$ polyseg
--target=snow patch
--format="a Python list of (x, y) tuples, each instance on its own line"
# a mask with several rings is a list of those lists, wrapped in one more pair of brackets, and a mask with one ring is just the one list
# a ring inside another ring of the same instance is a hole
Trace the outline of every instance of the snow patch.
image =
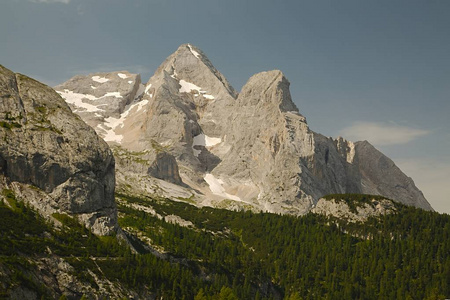
[(120, 78), (125, 79), (129, 77), (125, 74), (123, 73), (119, 73), (117, 74)]
[(182, 93), (189, 93), (192, 91), (196, 91), (201, 94), (201, 95), (207, 99), (211, 100), (215, 99), (214, 96), (210, 95), (200, 87), (192, 83), (188, 82), (184, 80), (180, 80), (179, 83), (181, 87), (180, 86), (179, 92)]
[(202, 89), (196, 85), (192, 83), (187, 82), (183, 80), (180, 80), (179, 83), (181, 87), (180, 86), (179, 92), (181, 93), (186, 92), (184, 93), (189, 93), (193, 90), (201, 91), (200, 90)]
[(242, 199), (237, 196), (226, 193), (224, 188), (223, 186), (224, 182), (220, 179), (215, 178), (212, 174), (209, 173), (204, 176), (204, 179), (209, 186), (210, 189), (213, 194), (229, 199), (237, 201), (242, 201)]
[(93, 81), (101, 83), (105, 83), (106, 82), (110, 80), (104, 77), (97, 76), (93, 76), (92, 79)]
[[(57, 91), (66, 102), (74, 105), (78, 108), (82, 108), (85, 110), (89, 112), (104, 111), (98, 108), (102, 106), (107, 106), (108, 104), (95, 105), (87, 103), (82, 100), (85, 99), (93, 101), (107, 97), (123, 98), (119, 92), (109, 92), (102, 96), (98, 98), (92, 95), (87, 94), (75, 93), (65, 88), (64, 91)], [(74, 112), (80, 111), (79, 109), (75, 109)], [(91, 88), (96, 89), (92, 85)]]
[(178, 76), (174, 66), (172, 63), (172, 70), (173, 72), (170, 76), (170, 77), (175, 79), (178, 80), (177, 77)]
[(193, 138), (193, 141), (192, 148), (195, 156), (198, 157), (198, 156), (201, 152), (201, 150), (198, 150), (193, 147), (197, 146), (211, 147), (218, 144), (222, 142), (221, 138), (215, 138), (204, 135), (206, 134), (201, 133)]
[(109, 92), (107, 93), (100, 98), (106, 97), (110, 97), (123, 98), (119, 92)]
[(148, 84), (145, 88), (145, 91), (144, 91), (147, 95), (150, 88), (151, 88), (152, 84)]
[(188, 44), (188, 46), (191, 52), (196, 58), (200, 58), (200, 54), (196, 51), (194, 50), (190, 44)]
[(90, 87), (95, 90), (96, 89), (98, 88), (91, 85)]
[(132, 84), (133, 82), (131, 79), (129, 82), (128, 80), (128, 84)]

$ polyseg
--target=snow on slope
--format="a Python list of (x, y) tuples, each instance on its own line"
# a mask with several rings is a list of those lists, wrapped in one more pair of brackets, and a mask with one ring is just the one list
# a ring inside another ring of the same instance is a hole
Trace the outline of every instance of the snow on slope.
[(188, 46), (193, 55), (197, 58), (200, 58), (200, 54), (196, 51), (194, 50), (190, 44), (188, 44)]
[(192, 83), (188, 82), (184, 80), (180, 80), (179, 83), (181, 87), (180, 86), (179, 92), (182, 93), (189, 93), (192, 91), (196, 91), (201, 94), (201, 95), (207, 99), (211, 100), (215, 99), (213, 95), (207, 94), (207, 92), (203, 90), (202, 89), (202, 88)]
[(228, 194), (225, 190), (223, 186), (224, 182), (220, 179), (215, 178), (212, 174), (209, 173), (204, 176), (204, 180), (208, 183), (210, 189), (213, 194), (229, 199), (242, 202), (242, 199), (237, 196)]
[(104, 83), (108, 81), (110, 80), (105, 77), (96, 76), (92, 76), (92, 80), (99, 83)]
[(75, 93), (65, 88), (64, 91), (57, 91), (60, 95), (68, 103), (73, 105), (77, 107), (73, 112), (81, 111), (77, 108), (82, 108), (87, 111), (90, 112), (102, 111), (104, 110), (99, 108), (99, 107), (89, 103), (84, 102), (83, 99), (86, 99), (92, 101), (98, 100), (107, 97), (111, 97), (122, 98), (122, 95), (118, 92), (109, 92), (104, 95), (100, 97), (96, 97), (92, 95), (87, 94)]
[[(76, 93), (67, 89), (66, 88), (63, 92), (61, 91), (57, 91), (66, 102), (75, 106), (79, 108), (82, 108), (87, 111), (90, 112), (103, 111), (100, 109), (96, 106), (89, 103), (83, 102), (83, 99), (94, 100), (98, 99), (98, 98), (92, 95)], [(73, 111), (76, 112), (80, 110), (76, 109)]]

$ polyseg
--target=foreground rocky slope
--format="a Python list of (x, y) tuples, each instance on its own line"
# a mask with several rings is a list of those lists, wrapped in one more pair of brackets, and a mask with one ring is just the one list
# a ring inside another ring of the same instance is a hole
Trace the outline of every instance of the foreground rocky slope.
[(105, 235), (113, 233), (117, 226), (117, 213), (114, 199), (115, 179), (114, 158), (107, 144), (87, 125), (76, 115), (72, 113), (65, 101), (52, 89), (24, 75), (16, 74), (0, 65), (0, 189), (12, 189), (20, 198), (24, 199), (46, 216), (63, 212), (76, 216), (97, 234)]
[[(119, 116), (103, 111), (104, 120), (93, 127), (107, 142), (116, 147), (118, 181), (120, 189), (138, 193), (157, 194), (187, 199), (198, 204), (233, 209), (249, 209), (292, 214), (306, 214), (323, 195), (334, 193), (364, 193), (384, 196), (405, 204), (431, 210), (432, 208), (410, 178), (401, 172), (395, 164), (366, 141), (353, 143), (342, 138), (334, 139), (325, 137), (311, 130), (291, 98), (289, 87), (290, 83), (280, 71), (262, 72), (251, 77), (238, 95), (225, 78), (212, 64), (201, 50), (186, 43), (165, 60), (143, 88), (143, 94), (131, 101)], [(55, 88), (64, 98), (67, 93), (82, 93), (86, 86), (94, 83), (97, 75), (92, 74), (85, 77), (82, 86), (73, 79)], [(90, 94), (83, 97), (74, 109), (87, 123), (98, 113), (97, 109), (87, 107), (86, 103), (104, 103), (94, 99), (102, 96)], [(109, 84), (105, 94), (126, 97), (120, 90)], [(116, 72), (102, 75), (106, 79), (119, 77)]]

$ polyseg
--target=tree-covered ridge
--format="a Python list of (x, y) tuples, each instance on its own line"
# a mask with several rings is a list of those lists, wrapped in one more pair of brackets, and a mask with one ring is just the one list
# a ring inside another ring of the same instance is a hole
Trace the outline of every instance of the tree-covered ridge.
[[(205, 207), (200, 209), (185, 203), (163, 200), (137, 198), (119, 195), (128, 202), (151, 207), (161, 216), (173, 214), (193, 223), (195, 230), (168, 223), (156, 217), (136, 211), (120, 205), (119, 210), (124, 212), (124, 217), (120, 219), (121, 225), (138, 229), (151, 239), (153, 245), (163, 248), (173, 255), (188, 258), (192, 260), (199, 259), (213, 269), (223, 269), (234, 278), (228, 278), (228, 283), (242, 299), (256, 296), (254, 289), (261, 281), (269, 280), (282, 295), (297, 294), (305, 299), (326, 298), (334, 299), (355, 298), (406, 298), (421, 299), (439, 295), (443, 297), (449, 295), (450, 261), (449, 257), (450, 249), (450, 216), (396, 204), (397, 213), (370, 219), (362, 224), (355, 224), (311, 214), (303, 217), (283, 216), (266, 213), (236, 212)], [(244, 293), (236, 287), (237, 282), (244, 280)], [(373, 199), (377, 197), (361, 195), (359, 199)], [(359, 198), (355, 195), (347, 202), (357, 202)]]
[[(53, 215), (63, 224), (59, 230), (14, 198), (12, 193), (6, 191), (8, 204), (0, 202), (0, 268), (7, 277), (1, 277), (0, 294), (4, 298), (16, 285), (22, 285), (47, 298), (55, 298), (47, 288), (34, 280), (32, 274), (37, 271), (35, 261), (52, 253), (64, 259), (74, 268), (72, 274), (98, 291), (96, 276), (102, 276), (123, 288), (140, 292), (141, 297), (152, 295), (166, 299), (340, 299), (383, 299), (388, 298), (411, 299), (443, 299), (450, 296), (449, 280), (450, 276), (450, 216), (399, 205), (396, 213), (370, 219), (364, 223), (352, 223), (312, 214), (301, 217), (283, 216), (266, 213), (236, 212), (206, 207), (200, 208), (184, 203), (158, 198), (144, 198), (117, 194), (120, 222), (141, 254), (134, 253), (114, 237), (98, 238), (70, 217), (63, 215)], [(180, 225), (165, 220), (175, 220), (166, 216), (174, 216), (192, 223)]]

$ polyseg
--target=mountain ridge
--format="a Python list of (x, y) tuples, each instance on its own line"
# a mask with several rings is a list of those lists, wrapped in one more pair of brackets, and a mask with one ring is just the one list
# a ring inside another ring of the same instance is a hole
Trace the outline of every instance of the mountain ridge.
[[(107, 142), (133, 152), (146, 152), (143, 158), (151, 165), (154, 161), (158, 151), (167, 151), (167, 168), (178, 171), (186, 195), (192, 194), (197, 205), (221, 206), (226, 202), (230, 208), (241, 208), (293, 214), (304, 214), (309, 211), (322, 195), (333, 193), (363, 193), (381, 195), (406, 204), (432, 210), (429, 204), (410, 178), (403, 174), (392, 161), (366, 142), (351, 142), (341, 138), (331, 139), (312, 131), (292, 100), (289, 89), (290, 84), (282, 72), (277, 70), (258, 73), (251, 77), (238, 94), (225, 78), (212, 64), (202, 50), (190, 44), (183, 44), (163, 62), (146, 84), (141, 98), (136, 98), (116, 122), (116, 127), (110, 127), (114, 134), (122, 136)], [(145, 163), (137, 173), (119, 162), (117, 171), (127, 177), (154, 177), (145, 170)], [(67, 82), (55, 87), (60, 90), (79, 91), (77, 86)], [(102, 136), (101, 127), (109, 126), (101, 124), (94, 128)], [(146, 189), (149, 194), (155, 193), (155, 189)], [(148, 178), (147, 185), (155, 180)], [(123, 186), (119, 179), (118, 186)]]

